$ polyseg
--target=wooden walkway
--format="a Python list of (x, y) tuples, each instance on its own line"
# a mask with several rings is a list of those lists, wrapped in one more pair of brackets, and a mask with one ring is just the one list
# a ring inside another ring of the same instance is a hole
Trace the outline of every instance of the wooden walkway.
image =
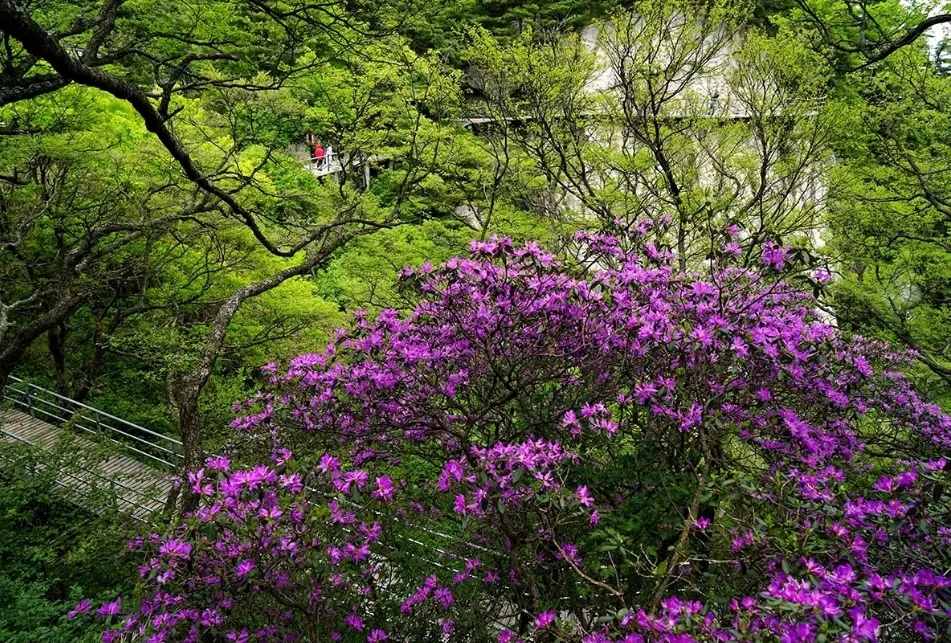
[[(154, 513), (162, 510), (171, 487), (171, 479), (168, 472), (160, 471), (124, 454), (111, 454), (100, 459), (91, 459), (96, 465), (95, 469), (88, 469), (79, 464), (75, 467), (63, 467), (58, 484), (70, 501), (96, 512), (106, 509), (93, 501), (97, 489), (110, 489), (114, 492), (118, 509), (138, 520), (148, 521)], [(27, 444), (34, 447), (49, 450), (55, 448), (64, 436), (64, 430), (17, 409), (0, 409), (0, 442)], [(81, 435), (72, 435), (70, 445), (79, 452), (93, 454), (102, 448), (94, 441)], [(4, 447), (0, 446), (0, 457), (4, 457)]]

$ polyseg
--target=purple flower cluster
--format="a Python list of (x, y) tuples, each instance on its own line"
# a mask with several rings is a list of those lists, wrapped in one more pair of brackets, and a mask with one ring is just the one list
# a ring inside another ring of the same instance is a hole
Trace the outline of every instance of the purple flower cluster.
[[(204, 501), (187, 528), (169, 538), (151, 538), (143, 578), (153, 592), (119, 630), (167, 633), (241, 632), (240, 611), (268, 616), (251, 634), (260, 639), (343, 637), (374, 641), (422, 636), (524, 640), (537, 636), (598, 642), (726, 640), (874, 640), (887, 630), (892, 639), (936, 638), (947, 632), (951, 599), (948, 480), (951, 419), (918, 396), (899, 372), (903, 357), (874, 342), (844, 337), (816, 313), (813, 299), (776, 278), (789, 260), (788, 251), (772, 243), (763, 250), (764, 273), (719, 265), (701, 275), (676, 271), (670, 252), (647, 244), (633, 251), (611, 236), (586, 234), (578, 240), (582, 254), (565, 265), (533, 243), (519, 248), (504, 238), (473, 244), (470, 255), (403, 274), (418, 303), (410, 314), (362, 315), (322, 353), (296, 357), (284, 372), (269, 367), (269, 389), (242, 406), (233, 427), (323, 454), (313, 461), (281, 455), (270, 464), (231, 471), (227, 462), (210, 461), (189, 480)], [(380, 547), (382, 533), (422, 542), (455, 560), (455, 569), (425, 571)]]
[[(189, 477), (192, 485), (204, 502), (171, 536), (152, 534), (129, 545), (148, 553), (139, 570), (143, 583), (150, 591), (134, 611), (124, 615), (116, 626), (103, 634), (103, 640), (196, 641), (212, 638), (237, 641), (339, 640), (345, 631), (366, 633), (365, 641), (388, 641), (388, 630), (381, 622), (372, 627), (364, 598), (374, 592), (381, 575), (372, 555), (383, 531), (377, 522), (363, 522), (333, 499), (319, 505), (317, 499), (367, 484), (363, 476), (337, 465), (325, 471), (302, 472), (290, 451), (275, 452), (272, 464), (233, 470), (227, 458), (213, 457)], [(122, 612), (119, 600), (98, 607), (99, 617), (116, 617)], [(383, 501), (392, 500), (392, 488), (380, 478), (377, 491)], [(93, 604), (83, 600), (69, 615), (73, 617), (90, 612)]]

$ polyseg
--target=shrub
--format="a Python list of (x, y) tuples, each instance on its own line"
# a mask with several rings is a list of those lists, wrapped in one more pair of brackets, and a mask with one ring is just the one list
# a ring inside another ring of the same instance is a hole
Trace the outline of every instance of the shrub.
[[(373, 319), (362, 317), (322, 353), (298, 356), (283, 370), (269, 364), (267, 389), (241, 407), (233, 425), (267, 462), (243, 469), (215, 459), (191, 477), (203, 505), (175, 534), (143, 540), (150, 561), (141, 569), (149, 595), (116, 629), (194, 640), (210, 631), (233, 639), (414, 640), (458, 639), (627, 641), (876, 639), (940, 636), (949, 625), (949, 505), (946, 495), (951, 419), (916, 395), (900, 372), (904, 357), (875, 342), (845, 338), (817, 311), (813, 298), (777, 278), (785, 267), (781, 248), (772, 248), (761, 272), (716, 264), (703, 273), (676, 271), (669, 252), (607, 236), (583, 234), (576, 257), (565, 263), (532, 244), (517, 248), (505, 239), (473, 244), (471, 256), (404, 272), (419, 302), (408, 316), (386, 310)], [(415, 544), (438, 547), (442, 558), (428, 568)]]

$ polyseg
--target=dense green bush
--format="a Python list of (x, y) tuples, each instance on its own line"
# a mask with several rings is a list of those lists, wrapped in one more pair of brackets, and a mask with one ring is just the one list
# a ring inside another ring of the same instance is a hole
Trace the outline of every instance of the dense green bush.
[[(105, 600), (133, 587), (134, 577), (123, 562), (128, 526), (112, 512), (97, 516), (66, 502), (56, 484), (57, 475), (81, 464), (66, 444), (54, 452), (41, 454), (33, 450), (4, 444), (0, 464), (0, 640), (7, 642), (65, 642), (98, 640), (98, 634), (86, 624), (67, 619), (67, 611), (82, 596), (97, 596)], [(108, 505), (112, 498), (107, 489), (92, 491), (92, 500)]]

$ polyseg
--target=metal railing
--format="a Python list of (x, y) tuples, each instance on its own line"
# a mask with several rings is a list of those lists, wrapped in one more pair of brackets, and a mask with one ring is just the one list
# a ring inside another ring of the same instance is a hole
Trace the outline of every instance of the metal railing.
[(3, 391), (3, 398), (34, 417), (54, 425), (64, 425), (111, 442), (147, 464), (173, 470), (179, 469), (183, 460), (181, 442), (171, 436), (164, 435), (59, 394), (54, 391), (33, 384), (12, 375)]
[[(141, 523), (150, 523), (156, 510), (154, 506), (146, 506), (141, 502), (151, 500), (163, 503), (165, 498), (151, 494), (144, 494), (141, 489), (134, 489), (115, 477), (105, 476), (94, 467), (72, 464), (72, 472), (69, 467), (60, 468), (53, 484), (60, 489), (77, 505), (93, 513), (102, 515), (107, 507), (89, 503), (90, 492), (98, 489), (97, 483), (102, 484), (102, 489), (110, 488), (115, 492), (114, 501), (117, 506), (125, 505), (125, 512), (135, 520)], [(6, 438), (26, 447), (36, 447), (33, 443), (12, 432), (0, 430)], [(12, 461), (7, 452), (0, 453), (0, 460)]]
[[(182, 443), (174, 438), (156, 432), (50, 390), (11, 375), (2, 397), (34, 417), (52, 424), (65, 425), (81, 431), (99, 436), (135, 454), (147, 463), (179, 471), (182, 464)], [(470, 556), (477, 557), (483, 554), (500, 555), (496, 550), (421, 524), (409, 521), (413, 528), (430, 536), (434, 542), (427, 543), (405, 534), (397, 537), (399, 548), (387, 543), (384, 548), (398, 553), (407, 545), (418, 547), (426, 554), (422, 561), (451, 573), (460, 571), (460, 564), (465, 564), (467, 556), (452, 550), (451, 544), (462, 544)], [(96, 471), (87, 471), (102, 481), (114, 483), (122, 490), (133, 492), (129, 497), (122, 496), (122, 501), (135, 508), (133, 517), (141, 521), (152, 510), (136, 501), (136, 491)], [(341, 503), (355, 508), (369, 511), (381, 518), (382, 513), (346, 498), (337, 498)], [(330, 498), (327, 494), (308, 487), (310, 492), (325, 499)], [(67, 474), (71, 478), (88, 486), (92, 482)], [(59, 485), (70, 490), (73, 485), (59, 480)]]
[(385, 160), (389, 157), (375, 155), (368, 157), (362, 154), (354, 156), (334, 152), (331, 156), (320, 159), (309, 159), (307, 166), (312, 175), (319, 178), (325, 176), (343, 172), (347, 168), (352, 168), (363, 167), (365, 171), (369, 171), (369, 165)]

